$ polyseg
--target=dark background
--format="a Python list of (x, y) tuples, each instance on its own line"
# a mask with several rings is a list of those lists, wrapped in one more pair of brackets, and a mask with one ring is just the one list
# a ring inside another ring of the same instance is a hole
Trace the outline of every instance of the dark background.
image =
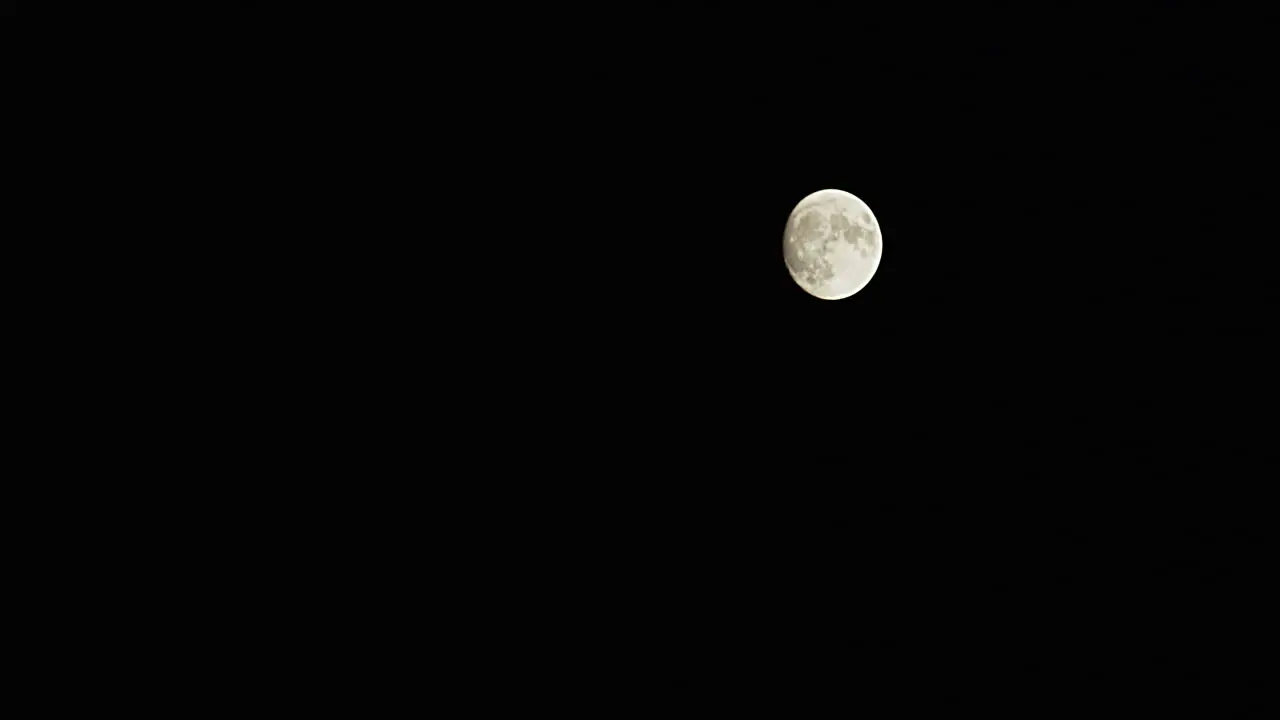
[[(1244, 657), (1257, 591), (1259, 481), (1269, 473), (1275, 373), (1268, 219), (1276, 145), (1269, 105), (1271, 19), (1170, 4), (1100, 14), (1041, 3), (893, 12), (861, 6), (754, 10), (701, 5), (618, 11), (590, 18), (566, 11), (442, 29), (458, 42), (408, 73), (437, 123), (386, 154), (434, 178), (430, 186), (395, 176), (390, 197), (426, 207), (424, 239), (406, 238), (369, 264), (368, 285), (391, 312), (361, 337), (407, 333), (408, 363), (430, 359), (405, 396), (398, 375), (386, 391), (413, 411), (389, 415), (396, 439), (421, 437), (424, 456), (478, 480), (449, 486), (450, 514), (474, 530), (449, 547), (480, 547), (497, 559), (499, 592), (475, 594), (505, 634), (528, 639), (528, 663), (580, 630), (584, 660), (635, 647), (625, 668), (659, 687), (739, 686), (879, 689), (902, 698), (937, 700), (915, 684), (989, 693), (1009, 682), (1047, 699), (1122, 688), (1199, 687), (1213, 682), (1202, 658)], [(866, 199), (883, 227), (884, 255), (875, 279), (855, 297), (833, 303), (810, 298), (790, 280), (781, 256), (783, 225), (800, 197), (831, 186)], [(1256, 677), (1238, 664), (1214, 668), (1244, 689)], [(507, 624), (508, 599), (532, 597)]]
[[(1273, 472), (1275, 370), (1270, 246), (1276, 148), (1270, 18), (1171, 2), (1100, 14), (1040, 3), (891, 10), (844, 5), (750, 9), (705, 4), (612, 9), (606, 14), (542, 9), (459, 18), (444, 10), (357, 19), (341, 12), (270, 18), (247, 7), (218, 26), (197, 23), (136, 55), (135, 67), (106, 77), (112, 92), (164, 67), (165, 83), (140, 83), (159, 109), (131, 122), (144, 137), (175, 136), (152, 176), (176, 212), (157, 234), (195, 225), (210, 235), (163, 283), (202, 291), (200, 315), (178, 314), (169, 326), (197, 330), (190, 348), (168, 343), (156, 367), (189, 353), (209, 367), (179, 381), (223, 410), (208, 461), (246, 479), (254, 524), (276, 534), (280, 556), (262, 553), (265, 583), (350, 575), (370, 602), (419, 601), (411, 586), (423, 570), (432, 602), (454, 600), (459, 612), (427, 621), (476, 633), (469, 667), (535, 674), (554, 660), (575, 686), (631, 677), (656, 689), (722, 687), (739, 698), (765, 687), (881, 689), (900, 698), (936, 700), (939, 686), (995, 694), (1011, 680), (1053, 699), (1104, 688), (1208, 684), (1205, 658), (1244, 689), (1254, 676), (1221, 660), (1248, 656), (1249, 616), (1259, 603), (1261, 489)], [(793, 284), (780, 255), (785, 219), (800, 197), (833, 186), (866, 199), (882, 226), (885, 256), (873, 281), (852, 299), (820, 302)], [(203, 192), (186, 192), (193, 167)]]
[[(598, 517), (567, 543), (622, 537), (644, 546), (659, 597), (703, 599), (671, 602), (672, 653), (684, 654), (686, 632), (705, 633), (706, 654), (739, 653), (779, 672), (768, 656), (785, 655), (797, 677), (822, 687), (850, 672), (885, 681), (994, 678), (1134, 687), (1142, 676), (1206, 683), (1197, 658), (1239, 656), (1257, 553), (1251, 512), (1269, 457), (1274, 372), (1268, 220), (1276, 144), (1266, 99), (1273, 59), (1265, 47), (1270, 19), (1172, 4), (1098, 14), (1054, 6), (973, 6), (898, 15), (866, 8), (656, 11), (605, 19), (514, 75), (521, 80), (475, 118), (484, 138), (511, 137), (519, 150), (480, 167), (477, 182), (535, 189), (520, 241), (530, 288), (489, 304), (503, 360), (486, 364), (487, 343), (465, 357), (518, 383), (478, 424), (507, 430), (529, 466), (593, 478), (580, 486), (567, 478), (549, 516)], [(885, 255), (873, 282), (849, 300), (812, 299), (791, 282), (781, 258), (781, 232), (791, 208), (805, 194), (832, 186), (866, 199), (882, 225)], [(609, 542), (582, 555), (593, 568), (630, 556)], [(716, 672), (685, 656), (690, 684)]]
[[(939, 457), (916, 446), (1024, 472), (1054, 446), (1069, 464), (1117, 444), (1165, 455), (1145, 440), (1201, 444), (1206, 417), (1243, 417), (1241, 407), (1272, 384), (1263, 355), (1275, 293), (1269, 278), (1266, 208), (1276, 147), (1265, 97), (1271, 67), (1263, 37), (1267, 19), (1172, 5), (1095, 15), (1053, 6), (1033, 11), (979, 6), (908, 16), (831, 5), (809, 12), (657, 11), (598, 21), (605, 28), (553, 48), (526, 68), (501, 66), (504, 80), (468, 123), (509, 153), (488, 155), (468, 182), (511, 185), (530, 197), (530, 231), (517, 249), (524, 283), (509, 297), (469, 300), (553, 361), (522, 354), (519, 365), (563, 382), (564, 391), (610, 419), (655, 413), (663, 419), (649, 442), (659, 454), (710, 441), (711, 428), (723, 428), (726, 455), (787, 455), (778, 447), (817, 428), (849, 428), (851, 444), (893, 455), (892, 464)], [(798, 198), (825, 186), (845, 189), (868, 201), (882, 223), (886, 252), (876, 278), (863, 292), (842, 302), (818, 302), (795, 287), (780, 259), (780, 229)]]
[[(449, 15), (271, 17), (245, 9), (243, 25), (208, 33), (209, 49), (168, 92), (209, 85), (235, 102), (169, 103), (160, 119), (200, 117), (195, 167), (220, 169), (229, 180), (208, 195), (210, 221), (243, 245), (217, 256), (265, 307), (253, 317), (263, 342), (301, 348), (318, 339), (325, 356), (391, 363), (370, 381), (393, 382), (427, 364), (442, 368), (414, 383), (464, 432), (490, 426), (538, 452), (562, 453), (542, 432), (557, 428), (629, 458), (663, 461), (693, 447), (709, 459), (782, 461), (792, 435), (842, 427), (894, 467), (946, 459), (996, 464), (1001, 473), (1044, 472), (1047, 453), (1086, 466), (1095, 451), (1130, 447), (1130, 462), (1181, 455), (1164, 448), (1204, 447), (1217, 464), (1238, 457), (1217, 443), (1249, 445), (1271, 388), (1269, 200), (1276, 146), (1268, 97), (1273, 62), (1265, 40), (1275, 18), (1172, 2), (1094, 13), (1054, 4), (1034, 9), (984, 4), (925, 13), (825, 3), (796, 11), (732, 10), (716, 5), (627, 7), (591, 16), (566, 9), (522, 11), (487, 20)], [(798, 199), (830, 186), (866, 199), (882, 224), (885, 257), (871, 285), (847, 301), (819, 302), (793, 284), (781, 259), (781, 229)], [(253, 215), (271, 244), (231, 229)], [(814, 439), (811, 450), (847, 464), (846, 451)], [(476, 400), (456, 401), (444, 377), (457, 377)]]

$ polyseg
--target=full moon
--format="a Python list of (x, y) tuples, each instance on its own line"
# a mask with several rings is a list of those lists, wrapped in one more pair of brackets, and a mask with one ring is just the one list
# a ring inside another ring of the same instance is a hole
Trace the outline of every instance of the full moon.
[(858, 197), (840, 190), (826, 189), (808, 195), (799, 202), (789, 217), (783, 240), (784, 259), (792, 277), (799, 286), (815, 297), (832, 300), (846, 298), (858, 292), (871, 280), (880, 262), (882, 251), (882, 238), (878, 223), (870, 208)]

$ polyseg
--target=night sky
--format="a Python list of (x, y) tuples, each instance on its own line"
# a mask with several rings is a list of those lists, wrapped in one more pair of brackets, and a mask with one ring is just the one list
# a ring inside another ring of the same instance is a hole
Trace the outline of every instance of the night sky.
[[(218, 426), (216, 460), (241, 437), (281, 456), (274, 465), (245, 462), (228, 473), (256, 487), (259, 473), (298, 482), (262, 513), (268, 519), (306, 517), (324, 527), (290, 536), (303, 556), (327, 533), (374, 549), (347, 555), (373, 579), (458, 563), (475, 581), (432, 586), (493, 609), (476, 631), (530, 633), (555, 650), (578, 622), (601, 652), (651, 643), (663, 687), (793, 674), (797, 687), (838, 685), (855, 676), (915, 699), (947, 678), (1028, 685), (1131, 683), (1137, 667), (1189, 683), (1195, 658), (1244, 657), (1231, 646), (1256, 595), (1259, 491), (1274, 474), (1276, 369), (1274, 240), (1276, 19), (1173, 2), (1097, 14), (1050, 2), (920, 9), (677, 4), (603, 10), (481, 8), (464, 20), (444, 6), (356, 13), (227, 13), (218, 23), (192, 22), (160, 42), (114, 44), (131, 62), (82, 84), (108, 90), (85, 115), (117, 117), (165, 151), (150, 173), (159, 189), (110, 208), (130, 220), (164, 207), (162, 299), (137, 291), (143, 308), (199, 287), (199, 314), (174, 313), (157, 364), (186, 351), (168, 333), (195, 329), (192, 353), (211, 366), (174, 387), (199, 387), (235, 417)], [(782, 260), (782, 230), (795, 203), (821, 188), (846, 189), (871, 205), (883, 231), (883, 258), (869, 286), (845, 301), (818, 301), (793, 283)], [(95, 147), (134, 149), (107, 132)], [(126, 243), (140, 268), (157, 255)], [(176, 390), (169, 403), (204, 408)], [(300, 512), (308, 501), (340, 509)]]
[[(213, 281), (230, 283), (255, 339), (282, 345), (313, 337), (329, 350), (402, 369), (443, 365), (411, 385), (420, 389), (438, 377), (460, 433), (489, 427), (519, 443), (527, 457), (564, 457), (567, 447), (591, 447), (646, 467), (681, 461), (788, 467), (832, 481), (974, 472), (1002, 479), (1248, 474), (1275, 376), (1270, 200), (1277, 145), (1268, 38), (1275, 19), (1172, 2), (1094, 15), (1053, 3), (1031, 10), (1005, 3), (904, 15), (880, 8), (793, 11), (656, 4), (592, 14), (536, 8), (465, 20), (437, 10), (350, 17), (319, 9), (305, 15), (227, 12), (219, 22), (192, 22), (154, 44), (119, 43), (132, 66), (103, 80), (118, 108), (145, 97), (164, 100), (146, 128), (177, 128), (184, 149), (166, 162), (198, 170), (216, 189), (171, 203), (209, 202), (201, 217), (222, 238)], [(796, 201), (823, 187), (852, 191), (876, 212), (885, 242), (882, 263), (868, 287), (845, 301), (818, 301), (792, 283), (781, 256), (782, 229)], [(368, 376), (375, 384), (401, 377), (384, 369)], [(164, 83), (137, 82), (164, 71)], [(220, 310), (221, 289), (205, 305)]]
[[(872, 642), (885, 642), (911, 668), (943, 636), (957, 643), (927, 661), (939, 673), (967, 662), (964, 647), (1052, 677), (1061, 663), (1108, 678), (1197, 653), (1160, 636), (1162, 599), (1199, 597), (1215, 582), (1226, 604), (1249, 572), (1244, 549), (1228, 551), (1238, 577), (1200, 581), (1198, 526), (1245, 527), (1251, 481), (1271, 458), (1262, 397), (1274, 397), (1274, 290), (1268, 258), (1275, 115), (1268, 105), (1267, 21), (1173, 5), (1102, 16), (1037, 4), (1037, 10), (965, 8), (907, 18), (876, 12), (654, 13), (619, 23), (625, 38), (598, 32), (571, 53), (530, 78), (538, 89), (509, 106), (522, 117), (555, 118), (521, 133), (523, 187), (547, 181), (540, 219), (567, 202), (589, 220), (543, 235), (527, 252), (538, 260), (533, 303), (497, 302), (520, 339), (514, 429), (537, 426), (530, 462), (593, 468), (593, 456), (647, 479), (618, 489), (644, 519), (687, 507), (697, 538), (742, 563), (738, 579), (754, 577), (743, 547), (781, 547), (773, 570), (799, 566), (789, 587), (822, 588), (820, 618), (869, 603)], [(849, 300), (819, 301), (793, 285), (781, 257), (782, 226), (799, 198), (832, 186), (867, 200), (881, 224), (885, 253), (872, 283)], [(1052, 632), (1070, 648), (1054, 658), (1031, 659), (1051, 641), (1021, 636), (1012, 624), (1038, 628), (1058, 614)], [(1120, 626), (1141, 627), (1111, 656), (1088, 656)], [(1133, 624), (1110, 615), (1106, 587), (1115, 589)], [(911, 495), (899, 512), (880, 512), (885, 495)], [(802, 624), (809, 608), (798, 598), (782, 604)]]
[[(910, 21), (877, 13), (835, 12), (822, 21), (772, 15), (649, 17), (599, 64), (557, 66), (533, 100), (566, 110), (533, 136), (520, 179), (547, 182), (592, 219), (569, 230), (585, 255), (537, 244), (539, 291), (556, 299), (556, 325), (630, 371), (645, 400), (693, 408), (768, 436), (797, 423), (856, 427), (850, 437), (884, 437), (886, 452), (923, 427), (942, 445), (986, 457), (969, 439), (977, 432), (1009, 442), (1048, 442), (1037, 428), (1078, 418), (1092, 429), (1085, 443), (1132, 432), (1138, 417), (1180, 425), (1169, 438), (1192, 432), (1180, 413), (1241, 391), (1231, 385), (1264, 366), (1258, 343), (1268, 331), (1274, 292), (1264, 260), (1269, 163), (1276, 150), (1258, 25), (1182, 7), (1099, 17), (1066, 12), (957, 11)], [(781, 230), (795, 201), (826, 186), (847, 190), (869, 202), (881, 224), (886, 249), (879, 270), (867, 288), (848, 300), (821, 303), (794, 286), (781, 259)]]
[[(1260, 627), (1270, 621), (1276, 437), (1275, 191), (1277, 187), (1276, 18), (1172, 2), (1098, 14), (1051, 1), (930, 7), (676, 2), (596, 5), (175, 3), (126, 11), (120, 23), (56, 23), (22, 50), (23, 101), (4, 110), (35, 119), (8, 149), (37, 159), (7, 199), (48, 198), (32, 222), (7, 224), (5, 239), (52, 251), (42, 268), (15, 258), (13, 290), (13, 318), (42, 328), (9, 344), (54, 372), (13, 373), (12, 394), (35, 396), (40, 414), (11, 413), (40, 444), (35, 471), (55, 500), (30, 506), (52, 517), (27, 552), (79, 592), (52, 592), (77, 643), (43, 643), (78, 670), (124, 667), (143, 683), (111, 683), (130, 700), (244, 703), (241, 687), (295, 704), (350, 695), (363, 717), (380, 701), (497, 703), (610, 718), (614, 709), (773, 718), (945, 718), (1006, 707), (1026, 718), (1069, 707), (1073, 717), (1152, 717), (1151, 704), (1208, 699), (1207, 719), (1272, 687)], [(799, 199), (824, 187), (851, 191), (874, 209), (885, 244), (876, 277), (850, 299), (819, 301), (792, 282), (782, 257), (783, 224)], [(42, 537), (52, 537), (72, 562), (44, 562)], [(45, 301), (69, 306), (52, 321), (38, 312)], [(78, 508), (89, 532), (65, 532)], [(86, 695), (78, 674), (63, 695)]]

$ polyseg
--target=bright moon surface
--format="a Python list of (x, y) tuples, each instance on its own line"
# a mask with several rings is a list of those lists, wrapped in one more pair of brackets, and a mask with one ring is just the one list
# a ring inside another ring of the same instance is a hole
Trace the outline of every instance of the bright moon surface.
[(832, 300), (846, 298), (858, 292), (871, 280), (880, 262), (883, 244), (879, 225), (870, 208), (859, 198), (845, 191), (829, 189), (813, 193), (800, 201), (789, 217), (783, 241), (784, 258), (791, 276), (800, 287), (815, 297)]

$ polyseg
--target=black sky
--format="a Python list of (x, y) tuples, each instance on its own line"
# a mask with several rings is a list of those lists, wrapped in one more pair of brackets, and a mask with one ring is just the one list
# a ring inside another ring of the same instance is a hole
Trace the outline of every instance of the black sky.
[[(243, 269), (281, 311), (264, 335), (353, 333), (348, 348), (387, 342), (397, 363), (445, 362), (495, 403), (465, 406), (467, 428), (494, 422), (520, 437), (559, 425), (625, 457), (661, 462), (693, 448), (707, 458), (782, 460), (807, 441), (838, 464), (885, 472), (978, 465), (993, 475), (1164, 472), (1181, 467), (1182, 449), (1200, 447), (1209, 467), (1246, 466), (1235, 453), (1265, 427), (1249, 420), (1273, 386), (1270, 212), (1276, 145), (1269, 36), (1274, 17), (1171, 2), (1098, 13), (1053, 3), (1032, 8), (1003, 4), (923, 11), (822, 3), (818, 9), (732, 9), (715, 4), (626, 6), (597, 14), (537, 7), (480, 20), (436, 10), (366, 17), (230, 15), (226, 31), (199, 26), (208, 43), (174, 89), (213, 87), (234, 102), (167, 103), (216, 127), (193, 146), (238, 179), (215, 194), (217, 221), (274, 210), (266, 244), (230, 231), (253, 260)], [(797, 200), (828, 186), (867, 200), (882, 225), (885, 256), (872, 283), (847, 301), (820, 302), (794, 286), (781, 258), (781, 229)], [(804, 439), (815, 427), (850, 438), (850, 446)], [(293, 223), (314, 223), (325, 239), (286, 231)], [(1239, 421), (1239, 432), (1203, 432)], [(197, 45), (176, 33), (173, 48)]]
[[(169, 162), (206, 178), (208, 194), (180, 192), (178, 219), (217, 231), (199, 249), (203, 307), (235, 345), (199, 340), (213, 368), (197, 384), (240, 399), (225, 432), (285, 448), (279, 471), (307, 488), (283, 494), (281, 517), (317, 492), (296, 464), (318, 459), (337, 506), (368, 493), (367, 523), (406, 531), (410, 542), (383, 541), (369, 557), (410, 556), (388, 576), (447, 554), (501, 588), (476, 590), (497, 608), (485, 627), (503, 628), (513, 602), (536, 608), (516, 629), (561, 628), (598, 611), (607, 632), (639, 631), (664, 655), (654, 672), (693, 685), (732, 667), (716, 651), (821, 686), (864, 676), (896, 682), (1021, 671), (1047, 685), (1070, 671), (1127, 680), (1131, 665), (1233, 654), (1209, 629), (1194, 652), (1165, 630), (1189, 617), (1227, 622), (1251, 590), (1254, 536), (1244, 530), (1273, 455), (1276, 375), (1272, 256), (1277, 117), (1272, 109), (1274, 19), (1171, 2), (1100, 14), (1049, 2), (919, 9), (822, 4), (821, 9), (677, 3), (603, 9), (483, 9), (463, 20), (437, 7), (360, 18), (241, 14), (217, 29), (195, 22), (207, 45), (176, 32), (164, 50), (136, 51), (135, 67), (106, 78), (113, 92), (161, 66), (179, 68), (175, 79), (137, 83), (162, 111), (146, 116), (143, 133), (177, 132)], [(800, 197), (829, 186), (857, 194), (876, 211), (885, 250), (876, 278), (852, 299), (820, 302), (791, 282), (782, 259), (783, 224)], [(606, 649), (633, 645), (601, 630)], [(134, 108), (123, 90), (104, 107)]]
[[(770, 216), (784, 216), (796, 198), (820, 187), (842, 187), (867, 199), (885, 219), (885, 272), (866, 296), (839, 305), (843, 314), (894, 318), (894, 326), (951, 326), (966, 320), (979, 331), (1004, 330), (1025, 313), (1041, 312), (1039, 326), (1064, 323), (1070, 331), (1170, 331), (1208, 321), (1203, 312), (1262, 293), (1247, 263), (1255, 242), (1243, 222), (1265, 184), (1251, 179), (1275, 146), (1264, 131), (1267, 116), (1260, 40), (1246, 22), (1173, 8), (1121, 16), (1084, 17), (1066, 12), (963, 11), (920, 22), (850, 10), (830, 13), (823, 29), (769, 15), (769, 26), (701, 18), (647, 63), (625, 68), (641, 87), (624, 84), (615, 108), (619, 136), (600, 151), (617, 155), (617, 175), (670, 197), (670, 208), (646, 206), (646, 215), (672, 218), (667, 235), (701, 257), (728, 256), (740, 263), (754, 262)], [(746, 287), (725, 293), (746, 301), (823, 313), (779, 283), (763, 291), (752, 264), (721, 272), (754, 278)], [(1254, 327), (1248, 307), (1238, 307), (1202, 328), (1213, 332)], [(730, 232), (752, 251), (721, 253)], [(699, 296), (699, 279), (681, 278), (678, 287)], [(882, 313), (860, 308), (893, 297)]]
[[(1260, 361), (1249, 346), (1267, 332), (1274, 293), (1265, 267), (1268, 168), (1274, 155), (1264, 41), (1257, 23), (1181, 5), (1088, 16), (1068, 10), (966, 9), (914, 18), (848, 9), (828, 10), (821, 20), (782, 13), (650, 13), (616, 36), (603, 33), (556, 60), (547, 91), (534, 95), (552, 119), (525, 138), (537, 143), (519, 177), (575, 199), (595, 223), (569, 229), (585, 256), (560, 248), (554, 240), (535, 249), (568, 334), (591, 328), (597, 349), (616, 342), (618, 362), (648, 378), (672, 401), (710, 390), (709, 414), (746, 403), (754, 420), (811, 406), (820, 418), (845, 419), (854, 409), (840, 400), (842, 373), (874, 372), (879, 380), (849, 403), (874, 403), (881, 420), (921, 421), (909, 405), (963, 426), (967, 415), (991, 422), (985, 403), (1009, 403), (1042, 420), (1073, 412), (1118, 417), (1115, 402), (1201, 402), (1199, 377), (1241, 378), (1237, 369)], [(781, 228), (797, 199), (825, 186), (845, 189), (867, 200), (881, 221), (886, 250), (877, 276), (863, 292), (843, 302), (818, 302), (794, 286), (781, 259)], [(816, 379), (804, 400), (783, 380), (798, 375)], [(999, 419), (999, 427), (1022, 433), (1027, 425)], [(671, 359), (645, 366), (650, 353)]]

